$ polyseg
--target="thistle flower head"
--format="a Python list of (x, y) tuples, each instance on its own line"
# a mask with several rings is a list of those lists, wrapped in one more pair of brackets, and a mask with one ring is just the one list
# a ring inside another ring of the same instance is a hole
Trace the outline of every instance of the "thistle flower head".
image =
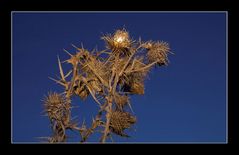
[(55, 92), (49, 92), (47, 97), (46, 95), (43, 101), (45, 108), (45, 110), (47, 113), (50, 120), (67, 120), (65, 119), (69, 116), (66, 115), (67, 113), (70, 109), (70, 104), (69, 100), (67, 100), (64, 96), (59, 94)]
[(147, 46), (148, 47), (148, 51), (147, 55), (149, 62), (151, 62), (158, 61), (156, 62), (160, 65), (164, 65), (168, 63), (168, 60), (167, 55), (170, 49), (169, 44), (165, 42), (155, 42), (157, 43), (152, 43)]
[(117, 47), (122, 48), (126, 48), (130, 45), (130, 41), (128, 32), (125, 30), (117, 30), (114, 34), (113, 38), (114, 42), (114, 45)]
[(126, 112), (125, 112), (116, 111), (112, 112), (110, 121), (110, 125), (112, 132), (113, 132), (118, 135), (122, 136), (126, 135), (124, 133), (124, 130), (130, 128), (135, 122), (136, 124), (136, 117), (132, 116), (130, 113)]
[(102, 37), (103, 41), (104, 39), (107, 45), (107, 49), (108, 48), (114, 51), (116, 50), (117, 51), (128, 49), (131, 45), (132, 44), (132, 40), (131, 40), (128, 32), (124, 29), (122, 30), (118, 30), (112, 35), (114, 36), (110, 35), (107, 35)]

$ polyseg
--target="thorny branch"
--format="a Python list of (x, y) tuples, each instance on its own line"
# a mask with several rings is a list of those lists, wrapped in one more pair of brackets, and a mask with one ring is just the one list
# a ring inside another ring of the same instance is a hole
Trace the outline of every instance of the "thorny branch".
[[(78, 49), (75, 45), (71, 45), (77, 49), (76, 54), (72, 54), (64, 49), (64, 51), (71, 57), (64, 61), (72, 65), (72, 69), (65, 75), (61, 64), (62, 63), (58, 55), (58, 63), (61, 79), (57, 80), (49, 78), (64, 87), (64, 93), (49, 93), (44, 99), (45, 110), (51, 122), (53, 134), (48, 140), (50, 142), (66, 142), (67, 140), (66, 130), (77, 130), (81, 136), (80, 142), (86, 142), (90, 135), (91, 135), (98, 131), (102, 134), (99, 140), (101, 143), (107, 142), (108, 138), (112, 138), (112, 133), (124, 137), (129, 137), (125, 132), (126, 129), (131, 128), (136, 121), (136, 117), (127, 111), (127, 107), (131, 108), (129, 100), (131, 95), (137, 94), (141, 95), (144, 94), (144, 79), (150, 69), (156, 65), (162, 66), (167, 64), (168, 60), (167, 56), (170, 51), (168, 43), (162, 42), (154, 42), (152, 41), (142, 42), (141, 38), (137, 41), (131, 39), (128, 32), (124, 29), (118, 30), (112, 35), (109, 34), (102, 37), (106, 44), (106, 49), (97, 52), (96, 48), (92, 53), (82, 47)], [(71, 119), (71, 98), (74, 96), (78, 96), (83, 100), (84, 100), (90, 95), (99, 106), (99, 110), (88, 129), (84, 123), (79, 127), (76, 122)], [(71, 77), (69, 81), (67, 81), (67, 77)]]

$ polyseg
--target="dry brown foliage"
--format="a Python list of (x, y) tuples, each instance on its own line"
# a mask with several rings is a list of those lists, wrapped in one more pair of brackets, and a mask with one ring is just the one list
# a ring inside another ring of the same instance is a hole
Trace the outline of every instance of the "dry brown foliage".
[[(72, 69), (65, 75), (62, 67), (62, 63), (58, 56), (58, 62), (61, 78), (57, 80), (52, 78), (50, 78), (65, 88), (64, 89), (63, 93), (49, 93), (44, 100), (45, 110), (51, 122), (53, 134), (49, 139), (48, 137), (49, 142), (67, 142), (67, 137), (65, 131), (69, 129), (79, 131), (81, 138), (80, 142), (86, 142), (89, 136), (98, 130), (103, 134), (99, 139), (100, 142), (105, 142), (115, 134), (124, 137), (128, 137), (124, 130), (131, 128), (136, 122), (136, 118), (126, 107), (131, 108), (130, 102), (130, 95), (138, 94), (139, 95), (143, 95), (145, 91), (144, 81), (151, 68), (156, 65), (160, 66), (167, 65), (168, 61), (167, 55), (168, 55), (170, 49), (168, 43), (156, 41), (158, 42), (149, 41), (143, 42), (139, 39), (138, 41), (132, 40), (128, 32), (124, 29), (121, 30), (117, 30), (113, 35), (108, 34), (102, 37), (106, 44), (106, 49), (101, 51), (89, 52), (87, 49), (76, 47), (76, 54), (72, 54), (65, 50), (65, 52), (71, 57), (65, 61), (63, 61), (72, 65)], [(77, 123), (71, 120), (71, 98), (74, 96), (78, 96), (83, 100), (90, 96), (93, 98), (99, 107), (98, 113), (92, 121), (92, 125), (88, 127), (84, 124), (78, 127)], [(70, 76), (70, 80), (65, 79)]]

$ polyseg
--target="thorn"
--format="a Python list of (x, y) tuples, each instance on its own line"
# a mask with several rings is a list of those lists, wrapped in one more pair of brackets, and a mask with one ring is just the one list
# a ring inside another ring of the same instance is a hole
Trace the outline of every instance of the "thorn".
[(177, 55), (171, 51), (168, 51), (170, 54)]
[(83, 43), (81, 41), (81, 47), (84, 51)]
[(63, 49), (63, 51), (64, 51), (69, 55), (72, 57), (73, 55), (68, 52), (67, 50)]
[(45, 117), (49, 115), (47, 114), (42, 114), (41, 116)]
[(73, 44), (71, 44), (72, 46), (78, 50), (80, 48), (77, 47)]
[(62, 93), (59, 94), (62, 95), (66, 94), (66, 92), (62, 92)]
[(57, 83), (62, 85), (65, 86), (65, 84), (61, 82), (60, 81), (50, 77), (47, 77), (50, 79), (56, 82)]
[[(58, 79), (62, 79), (57, 75), (56, 76)], [(62, 80), (58, 80), (60, 81)]]
[(129, 106), (129, 107), (133, 114), (134, 114), (134, 112), (130, 103), (131, 102), (127, 102), (127, 103)]
[(78, 116), (74, 116), (74, 118), (73, 116), (71, 120), (73, 120), (77, 118), (78, 118)]
[(68, 62), (70, 60), (68, 59), (63, 61), (61, 62), (63, 63)]
[(66, 79), (72, 72), (72, 70), (70, 70), (65, 76)]
[(56, 56), (58, 57), (58, 63), (61, 76), (62, 79), (65, 83), (65, 79), (64, 76), (65, 78), (64, 74), (61, 64), (59, 57), (60, 56)]
[(83, 121), (82, 125), (85, 125), (85, 118), (83, 118)]
[(95, 122), (95, 120), (93, 116), (92, 117), (92, 122)]

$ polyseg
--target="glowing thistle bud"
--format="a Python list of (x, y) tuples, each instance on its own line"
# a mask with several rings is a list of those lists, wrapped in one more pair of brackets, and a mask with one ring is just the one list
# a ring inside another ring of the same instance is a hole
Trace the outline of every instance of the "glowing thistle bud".
[(120, 36), (121, 37), (115, 38), (116, 43), (117, 42), (120, 43), (124, 41), (126, 39), (124, 38)]
[(112, 35), (106, 35), (102, 37), (103, 41), (104, 39), (107, 45), (107, 48), (112, 50), (115, 51), (119, 51), (126, 52), (126, 49), (130, 48), (131, 45), (133, 41), (131, 40), (128, 32), (124, 29), (122, 30), (117, 30), (114, 34), (114, 35), (110, 36)]
[(127, 31), (123, 30), (117, 30), (114, 35), (113, 38), (115, 47), (120, 48), (125, 48), (129, 47), (130, 43), (129, 35)]

